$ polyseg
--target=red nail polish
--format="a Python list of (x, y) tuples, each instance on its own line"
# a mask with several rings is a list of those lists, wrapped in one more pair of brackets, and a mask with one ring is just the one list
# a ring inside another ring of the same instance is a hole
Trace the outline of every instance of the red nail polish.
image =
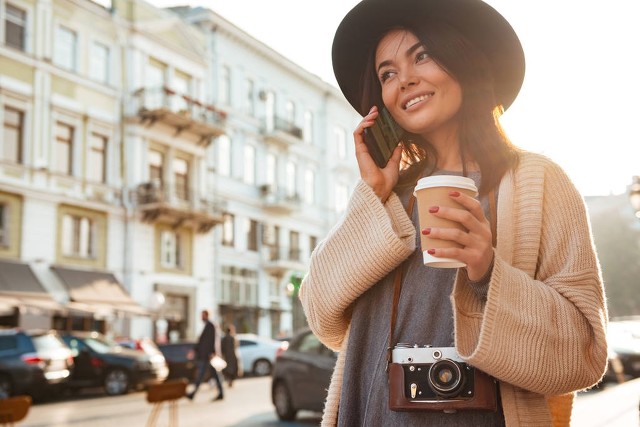
[(429, 212), (432, 213), (437, 213), (439, 209), (439, 207), (437, 206), (433, 206), (429, 208)]
[(429, 235), (431, 231), (431, 228), (425, 228), (427, 229), (423, 229), (422, 232), (423, 235)]
[(428, 254), (433, 255), (435, 254), (435, 249), (429, 249), (427, 250)]
[(449, 194), (451, 197), (458, 197), (460, 196), (460, 192), (456, 191), (453, 191), (449, 192)]

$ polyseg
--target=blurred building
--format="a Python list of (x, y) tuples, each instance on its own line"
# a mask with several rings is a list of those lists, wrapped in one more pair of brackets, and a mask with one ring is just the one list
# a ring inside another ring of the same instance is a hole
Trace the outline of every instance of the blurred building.
[(0, 310), (4, 324), (65, 328), (100, 329), (114, 335), (151, 336), (159, 340), (194, 337), (199, 330), (199, 310), (212, 309), (221, 323), (234, 323), (239, 331), (273, 336), (291, 329), (296, 305), (292, 304), (290, 279), (306, 272), (309, 254), (341, 214), (358, 175), (349, 135), (359, 118), (337, 89), (290, 61), (210, 10), (199, 8), (158, 9), (141, 0), (114, 0), (108, 8), (88, 0), (0, 0), (0, 112), (4, 128), (0, 149)]

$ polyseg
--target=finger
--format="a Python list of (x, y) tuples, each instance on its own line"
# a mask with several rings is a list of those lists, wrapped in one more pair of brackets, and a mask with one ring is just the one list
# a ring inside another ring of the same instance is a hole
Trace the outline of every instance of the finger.
[(457, 191), (449, 191), (449, 197), (454, 200), (465, 208), (473, 214), (477, 219), (481, 221), (485, 218), (484, 211), (481, 204), (479, 200), (474, 197), (468, 195), (464, 193)]
[(435, 216), (457, 222), (471, 232), (484, 234), (486, 230), (490, 230), (489, 222), (484, 216), (481, 206), (480, 207), (480, 218), (477, 217), (478, 214), (472, 212), (463, 207), (461, 208), (456, 208), (444, 206), (431, 206), (428, 211)]

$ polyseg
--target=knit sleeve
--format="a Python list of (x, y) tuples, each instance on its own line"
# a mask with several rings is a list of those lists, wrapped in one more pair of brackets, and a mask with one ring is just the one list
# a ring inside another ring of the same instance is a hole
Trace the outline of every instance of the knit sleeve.
[(355, 188), (345, 215), (316, 248), (311, 257), (309, 270), (302, 282), (299, 295), (310, 327), (323, 343), (333, 349), (340, 349), (350, 318), (350, 305), (368, 289), (384, 277), (412, 253), (415, 248), (415, 228), (406, 213), (399, 198), (393, 193), (384, 205), (380, 201), (370, 187), (361, 180)]
[[(498, 249), (485, 303), (459, 279), (456, 283), (453, 296), (457, 348), (463, 358), (472, 364), (501, 380), (530, 391), (546, 395), (561, 394), (590, 387), (600, 379), (604, 372), (607, 360), (606, 329), (607, 315), (603, 284), (584, 201), (564, 172), (556, 164), (542, 161), (543, 168), (530, 176), (522, 172), (515, 182), (511, 200), (498, 210), (509, 212), (502, 227), (498, 224)], [(509, 249), (499, 250), (501, 240)]]

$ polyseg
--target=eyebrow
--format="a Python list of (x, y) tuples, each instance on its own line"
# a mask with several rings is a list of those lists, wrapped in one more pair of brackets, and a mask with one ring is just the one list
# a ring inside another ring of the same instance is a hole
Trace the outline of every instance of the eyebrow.
[[(412, 46), (406, 51), (406, 55), (404, 56), (409, 56), (413, 54), (415, 51), (424, 46), (423, 42), (418, 41), (417, 43)], [(386, 66), (391, 64), (393, 62), (390, 60), (385, 60), (379, 64), (377, 68), (377, 72), (379, 72), (382, 67)]]

